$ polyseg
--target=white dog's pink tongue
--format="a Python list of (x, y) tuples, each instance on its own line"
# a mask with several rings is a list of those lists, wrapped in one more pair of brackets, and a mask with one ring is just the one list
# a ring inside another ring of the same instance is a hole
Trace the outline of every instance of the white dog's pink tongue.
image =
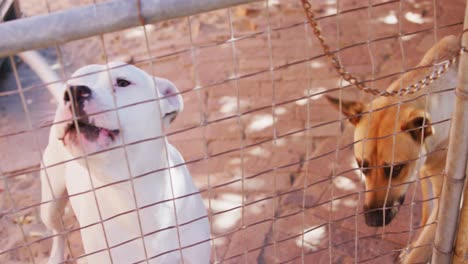
[(104, 137), (108, 137), (110, 133), (107, 129), (103, 128), (100, 129), (99, 138)]
[(102, 128), (101, 128), (99, 132), (99, 135), (97, 139), (97, 143), (102, 147), (103, 147), (107, 146), (110, 142), (110, 134), (109, 130)]

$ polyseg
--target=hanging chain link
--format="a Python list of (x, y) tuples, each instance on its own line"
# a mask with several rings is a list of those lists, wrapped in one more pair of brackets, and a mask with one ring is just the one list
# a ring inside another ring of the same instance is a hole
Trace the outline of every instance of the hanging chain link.
[(394, 96), (398, 96), (415, 93), (441, 77), (456, 60), (461, 53), (465, 51), (462, 47), (459, 53), (454, 57), (435, 65), (437, 67), (431, 74), (426, 76), (421, 80), (401, 89), (392, 91), (381, 91), (377, 89), (366, 86), (364, 82), (360, 82), (355, 76), (348, 72), (340, 62), (336, 54), (336, 52), (330, 51), (330, 47), (326, 44), (312, 10), (312, 6), (308, 0), (301, 0), (305, 12), (309, 23), (312, 28), (314, 34), (319, 41), (324, 53), (328, 58), (335, 69), (342, 78), (360, 90), (374, 95), (387, 97)]

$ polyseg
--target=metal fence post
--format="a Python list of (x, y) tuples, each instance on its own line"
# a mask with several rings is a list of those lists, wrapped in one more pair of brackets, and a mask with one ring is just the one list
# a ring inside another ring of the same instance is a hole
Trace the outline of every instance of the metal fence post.
[[(468, 52), (463, 52), (460, 57), (458, 75), (458, 82), (456, 90), (456, 97), (455, 108), (452, 119), (447, 160), (445, 169), (446, 175), (444, 182), (443, 190), (439, 202), (439, 211), (438, 224), (433, 248), (432, 263), (450, 263), (452, 258), (455, 236), (457, 230), (461, 199), (464, 188), (466, 170), (468, 153), (468, 59)], [(468, 9), (465, 9), (464, 31), (468, 30)], [(462, 35), (462, 45), (468, 48), (468, 34)], [(461, 219), (461, 223), (468, 221), (468, 219)], [(465, 204), (464, 209), (467, 210), (468, 205)], [(467, 226), (460, 230), (468, 229)], [(468, 198), (468, 193), (464, 200)], [(468, 215), (467, 212), (462, 215)]]
[(22, 51), (46, 47), (92, 36), (120, 30), (141, 25), (141, 23), (152, 23), (214, 10), (261, 0), (209, 0), (197, 1), (175, 0), (141, 0), (140, 10), (136, 5), (137, 1), (126, 1), (114, 0), (52, 13), (45, 15), (30, 17), (0, 24), (0, 56), (12, 55)]

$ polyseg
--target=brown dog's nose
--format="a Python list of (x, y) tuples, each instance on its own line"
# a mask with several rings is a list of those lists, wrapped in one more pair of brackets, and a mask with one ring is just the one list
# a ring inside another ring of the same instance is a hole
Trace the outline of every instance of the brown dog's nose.
[(71, 86), (65, 91), (64, 98), (64, 102), (68, 102), (72, 101), (75, 105), (80, 106), (82, 106), (83, 102), (86, 100), (90, 99), (92, 92), (90, 88), (86, 86), (79, 85), (77, 86)]
[(366, 207), (364, 207), (364, 211), (365, 221), (368, 226), (379, 227), (386, 225), (387, 225), (391, 222), (394, 217), (396, 213), (396, 211), (391, 208), (374, 208), (370, 209)]

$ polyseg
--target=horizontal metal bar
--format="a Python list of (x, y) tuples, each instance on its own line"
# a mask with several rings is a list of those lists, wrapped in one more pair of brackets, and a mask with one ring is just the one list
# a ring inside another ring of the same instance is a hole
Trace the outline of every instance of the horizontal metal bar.
[[(141, 25), (141, 18), (148, 24), (210, 11), (251, 2), (256, 2), (261, 0), (115, 0), (112, 1), (85, 6), (38, 16), (0, 23), (0, 57), (11, 55), (27, 50), (37, 49), (97, 35), (121, 30)], [(138, 6), (138, 1), (141, 1), (141, 15)]]

